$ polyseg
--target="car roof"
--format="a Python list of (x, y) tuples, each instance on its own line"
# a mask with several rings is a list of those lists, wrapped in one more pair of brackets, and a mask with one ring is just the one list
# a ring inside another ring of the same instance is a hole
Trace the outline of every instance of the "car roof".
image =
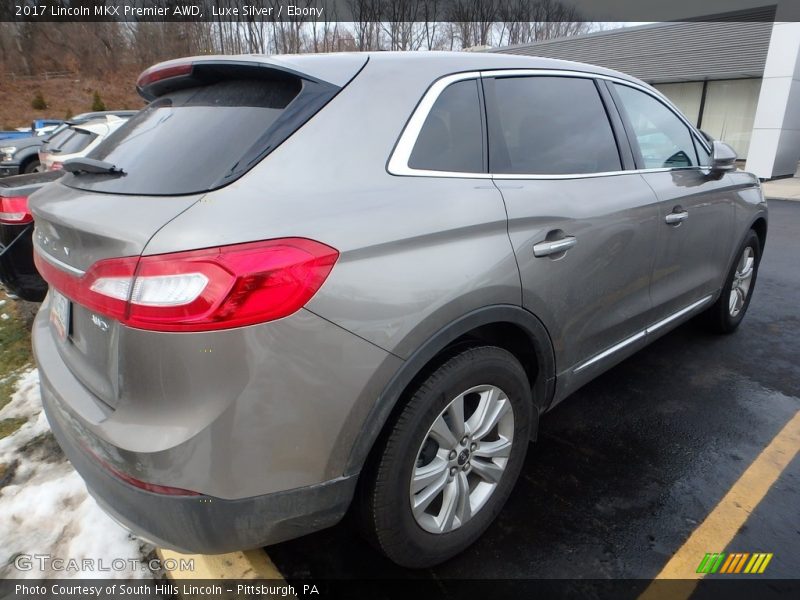
[(368, 62), (371, 68), (379, 67), (395, 67), (405, 64), (414, 69), (423, 68), (435, 78), (451, 73), (478, 70), (511, 69), (540, 69), (563, 70), (610, 76), (641, 84), (637, 79), (617, 71), (589, 64), (548, 58), (488, 52), (410, 51), (390, 51), (386, 52), (351, 52), (320, 54), (289, 54), (277, 55), (255, 54), (231, 55), (203, 55), (166, 61), (157, 65), (161, 68), (192, 61), (231, 63), (253, 62), (293, 71), (341, 86), (345, 84)]
[(479, 70), (532, 69), (567, 70), (615, 77), (633, 82), (640, 83), (637, 79), (621, 72), (590, 64), (542, 57), (483, 52), (447, 51), (426, 51), (412, 52), (393, 51), (389, 52), (369, 52), (369, 58), (372, 65), (394, 65), (406, 63), (410, 66), (422, 66), (423, 64), (440, 71), (442, 75), (452, 72)]

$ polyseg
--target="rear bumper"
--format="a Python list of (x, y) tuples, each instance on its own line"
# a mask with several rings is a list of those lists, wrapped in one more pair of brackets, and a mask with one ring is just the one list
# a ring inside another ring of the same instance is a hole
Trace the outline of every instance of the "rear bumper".
[[(57, 440), (99, 504), (120, 523), (154, 543), (186, 552), (218, 553), (275, 543), (331, 526), (343, 517), (353, 496), (357, 475), (343, 468), (357, 434), (387, 372), (394, 370), (398, 359), (307, 311), (267, 324), (205, 334), (159, 334), (120, 327), (115, 333), (126, 354), (119, 362), (123, 393), (114, 407), (106, 404), (79, 380), (62, 355), (83, 340), (61, 340), (53, 333), (46, 299), (32, 328), (32, 345), (40, 376), (43, 407)], [(118, 476), (119, 472), (148, 483), (201, 492), (199, 496), (156, 494)]]
[(45, 412), (57, 441), (72, 464), (86, 482), (88, 490), (106, 512), (121, 524), (151, 543), (183, 552), (212, 554), (259, 547), (298, 537), (334, 525), (345, 513), (353, 495), (357, 478), (352, 476), (288, 491), (235, 500), (227, 500), (205, 496), (171, 496), (152, 493), (135, 487), (117, 478), (81, 447), (72, 433), (68, 416), (58, 405), (54, 391), (42, 378), (42, 400)]

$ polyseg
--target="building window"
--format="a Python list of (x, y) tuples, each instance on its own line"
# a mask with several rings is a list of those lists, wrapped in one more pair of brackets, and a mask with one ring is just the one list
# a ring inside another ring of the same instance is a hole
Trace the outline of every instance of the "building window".
[(654, 87), (671, 101), (691, 123), (697, 127), (699, 120), (703, 87), (703, 82), (699, 81), (690, 82), (672, 83), (654, 85)]
[(704, 131), (716, 139), (722, 140), (732, 146), (740, 158), (747, 158), (761, 85), (761, 79), (715, 80), (708, 82), (701, 126)]

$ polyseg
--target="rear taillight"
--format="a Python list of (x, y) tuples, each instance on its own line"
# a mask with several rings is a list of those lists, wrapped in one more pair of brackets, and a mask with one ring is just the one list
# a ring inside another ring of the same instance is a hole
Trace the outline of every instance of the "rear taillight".
[(306, 304), (325, 281), (338, 257), (337, 250), (318, 242), (301, 238), (282, 239), (168, 254), (103, 260), (96, 263), (79, 279), (43, 260), (37, 253), (35, 257), (40, 273), (53, 287), (83, 306), (116, 319), (131, 327), (150, 330), (179, 332), (224, 329), (264, 322), (290, 315)]
[(52, 171), (57, 170), (63, 170), (63, 163), (61, 162), (53, 162), (50, 166), (48, 170)]
[(28, 201), (26, 196), (12, 196), (10, 197), (0, 197), (0, 223), (7, 224), (14, 224), (16, 225), (29, 223), (33, 220), (31, 214), (28, 209)]

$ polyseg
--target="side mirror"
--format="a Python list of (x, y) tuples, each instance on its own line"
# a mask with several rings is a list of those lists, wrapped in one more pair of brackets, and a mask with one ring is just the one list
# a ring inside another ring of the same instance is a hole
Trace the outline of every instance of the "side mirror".
[(730, 145), (716, 139), (712, 144), (711, 170), (718, 172), (727, 172), (735, 170), (735, 163), (737, 155), (734, 149)]

